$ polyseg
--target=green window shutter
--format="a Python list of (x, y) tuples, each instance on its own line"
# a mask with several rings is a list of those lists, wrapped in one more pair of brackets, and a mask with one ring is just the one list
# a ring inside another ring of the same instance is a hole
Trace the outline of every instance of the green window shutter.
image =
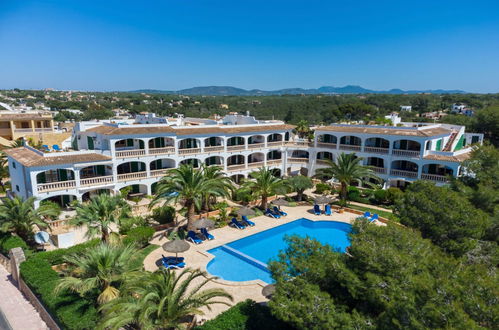
[(90, 150), (94, 150), (94, 142), (92, 137), (88, 137), (87, 135), (87, 139), (88, 149)]
[(136, 162), (132, 162), (131, 165), (131, 172), (138, 172), (139, 170), (138, 165), (140, 164)]
[(139, 147), (140, 149), (144, 149), (144, 141), (140, 140), (139, 141)]
[(127, 147), (133, 147), (134, 143), (133, 139), (127, 139), (126, 142)]
[(103, 165), (97, 165), (96, 168), (96, 172), (97, 174), (102, 176), (105, 175), (105, 166)]
[(78, 150), (78, 147), (77, 138), (74, 138), (72, 141), (71, 146), (72, 144), (72, 149), (77, 150)]
[(62, 198), (62, 203), (64, 207), (68, 206), (70, 203), (70, 196), (68, 195), (63, 195)]
[(43, 173), (39, 173), (37, 176), (37, 182), (40, 183), (46, 183), (46, 179), (45, 172), (41, 172)]
[(139, 185), (132, 185), (132, 193), (138, 193), (140, 192), (140, 188)]
[(66, 181), (68, 180), (67, 171), (68, 170), (60, 169), (58, 171), (58, 175), (59, 181)]
[(436, 151), (440, 151), (441, 149), (442, 141), (440, 138), (438, 141), (437, 139), (436, 147)]
[(458, 141), (454, 149), (454, 151), (461, 150), (463, 147), (465, 143), (465, 138), (463, 133)]

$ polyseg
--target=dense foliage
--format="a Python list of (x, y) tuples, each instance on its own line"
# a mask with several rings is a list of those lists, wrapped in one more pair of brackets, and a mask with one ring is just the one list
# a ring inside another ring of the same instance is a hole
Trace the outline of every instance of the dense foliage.
[(313, 239), (293, 237), (289, 238), (289, 245), (276, 262), (271, 263), (272, 274), (276, 281), (276, 292), (269, 304), (273, 315), (299, 329), (330, 329), (334, 328), (363, 329), (404, 329), (455, 328), (477, 329), (481, 327), (492, 328), (497, 324), (498, 307), (497, 303), (498, 295), (496, 290), (497, 278), (495, 272), (491, 274), (483, 265), (466, 265), (460, 260), (444, 254), (428, 240), (422, 239), (419, 233), (397, 225), (376, 226), (360, 220), (354, 224), (351, 245), (346, 254), (337, 252)]

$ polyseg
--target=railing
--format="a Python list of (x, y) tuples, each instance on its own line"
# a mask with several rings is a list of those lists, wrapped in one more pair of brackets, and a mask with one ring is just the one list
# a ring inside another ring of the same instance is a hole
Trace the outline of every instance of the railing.
[(385, 174), (387, 173), (387, 169), (385, 168), (377, 167), (373, 167), (371, 168), (373, 172), (380, 174)]
[(414, 171), (409, 171), (392, 169), (390, 172), (391, 175), (398, 176), (406, 177), (411, 178), (417, 178), (418, 173)]
[(236, 164), (234, 165), (228, 165), (227, 168), (228, 171), (235, 171), (242, 170), (246, 169), (246, 165), (244, 164)]
[(336, 149), (337, 147), (337, 143), (318, 142), (317, 145), (317, 147), (327, 148), (331, 148)]
[(122, 174), (118, 174), (118, 181), (128, 181), (132, 180), (141, 179), (147, 178), (147, 172), (145, 171), (141, 171), (143, 172), (138, 172)]
[(54, 130), (51, 128), (35, 128), (35, 132), (51, 132)]
[(265, 143), (255, 143), (251, 144), (248, 144), (248, 149), (260, 149), (265, 147)]
[(393, 149), (392, 151), (392, 155), (415, 158), (413, 157), (419, 157), (420, 153), (420, 151), (406, 150)]
[(153, 148), (149, 149), (149, 154), (155, 155), (160, 154), (174, 154), (175, 152), (175, 147), (163, 147), (161, 148)]
[(370, 147), (366, 146), (365, 148), (364, 146), (364, 152), (370, 153), (387, 154), (389, 153), (389, 149), (388, 148), (374, 147)]
[(80, 179), (80, 186), (89, 186), (106, 184), (113, 183), (113, 177), (112, 175), (110, 176), (101, 176), (89, 178)]
[(329, 162), (333, 160), (325, 159), (318, 159), (320, 160), (316, 160), (316, 164), (320, 165), (324, 165), (327, 166), (331, 164)]
[(145, 151), (145, 149), (132, 149), (130, 150), (116, 151), (116, 157), (119, 158), (125, 158), (141, 156), (146, 154)]
[(340, 144), (339, 147), (340, 150), (344, 150), (359, 151), (361, 150), (361, 146), (357, 145), (354, 145)]
[(70, 219), (58, 219), (60, 220), (56, 220), (47, 222), (51, 229), (52, 230), (57, 229), (55, 228), (60, 228), (69, 226)]
[(183, 155), (196, 154), (201, 153), (201, 149), (199, 148), (188, 148), (184, 149), (179, 149), (179, 155)]
[(73, 180), (67, 180), (69, 181), (64, 181), (54, 182), (50, 183), (38, 184), (37, 189), (38, 192), (46, 192), (53, 191), (70, 189), (76, 187), (76, 182)]
[(279, 165), (282, 164), (282, 159), (277, 159), (275, 160), (267, 160), (267, 166), (275, 165)]
[(447, 182), (448, 180), (447, 176), (442, 175), (430, 174), (422, 173), (421, 175), (421, 179), (434, 181), (441, 182)]
[(248, 163), (248, 168), (257, 168), (264, 167), (264, 162), (262, 161), (260, 162), (254, 162)]
[(288, 162), (293, 163), (308, 163), (309, 159), (307, 158), (290, 157), (289, 159), (288, 157)]
[(285, 146), (292, 147), (313, 147), (314, 145), (314, 143), (306, 141), (287, 141), (286, 143), (285, 141)]
[(32, 128), (14, 128), (14, 132), (17, 133), (27, 133), (34, 132), (34, 129)]
[(151, 170), (150, 172), (150, 176), (153, 177), (159, 177), (163, 176), (167, 173), (168, 169), (158, 169), (156, 170)]
[(275, 141), (273, 142), (267, 142), (267, 147), (283, 146), (283, 141)]
[(246, 149), (245, 145), (230, 145), (232, 146), (227, 146), (227, 151), (241, 151)]
[(204, 147), (204, 153), (208, 153), (213, 152), (222, 151), (224, 150), (224, 146), (210, 146), (208, 147)]

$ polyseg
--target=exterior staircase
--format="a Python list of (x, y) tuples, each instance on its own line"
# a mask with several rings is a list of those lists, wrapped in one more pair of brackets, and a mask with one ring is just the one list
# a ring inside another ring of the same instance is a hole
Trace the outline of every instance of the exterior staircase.
[(442, 151), (450, 152), (454, 141), (455, 141), (456, 138), (458, 133), (456, 131), (452, 131), (451, 135), (448, 141)]

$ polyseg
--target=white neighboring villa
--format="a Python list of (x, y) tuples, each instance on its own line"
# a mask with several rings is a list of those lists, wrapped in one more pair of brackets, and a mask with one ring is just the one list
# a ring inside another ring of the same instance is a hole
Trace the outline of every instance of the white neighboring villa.
[(72, 151), (43, 153), (28, 146), (7, 150), (9, 169), (11, 174), (12, 194), (24, 197), (36, 196), (38, 202), (49, 199), (64, 205), (75, 199), (84, 200), (104, 190), (114, 193), (126, 187), (131, 187), (131, 194), (152, 194), (157, 183), (167, 170), (188, 163), (198, 166), (202, 164), (221, 166), (234, 181), (239, 182), (251, 172), (263, 166), (273, 168), (278, 175), (291, 175), (299, 173), (312, 176), (317, 169), (326, 165), (325, 160), (336, 160), (340, 153), (355, 153), (362, 157), (364, 164), (373, 166), (375, 171), (385, 182), (384, 187), (401, 186), (418, 179), (430, 180), (439, 184), (445, 184), (448, 175), (456, 176), (460, 174), (461, 162), (469, 157), (470, 144), (482, 143), (483, 135), (465, 132), (464, 127), (442, 124), (400, 123), (396, 126), (356, 125), (335, 125), (315, 127), (315, 140), (310, 142), (299, 139), (294, 135), (292, 126), (280, 121), (258, 121), (252, 116), (233, 113), (221, 119), (177, 118), (158, 118), (153, 115), (138, 116), (135, 120), (128, 120), (121, 122), (103, 121), (81, 122), (75, 126), (72, 139)]

